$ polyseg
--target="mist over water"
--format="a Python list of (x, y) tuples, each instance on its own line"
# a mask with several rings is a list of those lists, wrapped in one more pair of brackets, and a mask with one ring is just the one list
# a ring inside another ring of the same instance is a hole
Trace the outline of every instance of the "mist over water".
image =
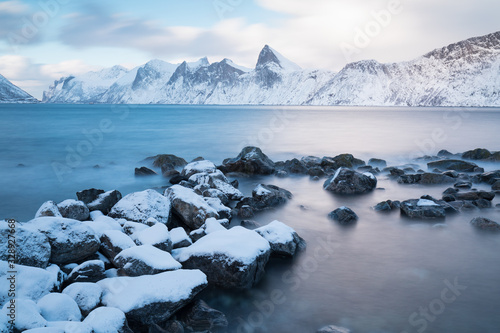
[[(260, 182), (281, 186), (294, 194), (293, 199), (283, 207), (256, 215), (255, 220), (264, 224), (276, 219), (293, 227), (308, 243), (308, 249), (294, 260), (272, 260), (266, 269), (266, 277), (259, 285), (247, 292), (207, 291), (203, 295), (209, 303), (229, 315), (232, 332), (313, 332), (323, 325), (334, 324), (348, 327), (354, 332), (420, 332), (443, 333), (498, 332), (500, 327), (500, 235), (478, 232), (468, 224), (473, 217), (484, 216), (500, 222), (500, 211), (496, 208), (450, 216), (443, 221), (417, 222), (402, 218), (398, 211), (383, 215), (370, 208), (382, 200), (405, 200), (426, 194), (439, 197), (446, 186), (401, 185), (383, 175), (378, 175), (378, 190), (362, 196), (337, 197), (323, 190), (322, 181), (316, 182), (306, 176), (241, 178), (239, 187), (246, 196)], [(175, 154), (189, 160), (201, 155), (219, 165), (227, 157), (235, 157), (245, 145), (257, 145), (274, 161), (310, 155), (322, 157), (348, 153), (367, 161), (371, 157), (387, 159), (389, 166), (413, 162), (410, 158), (436, 153), (443, 148), (455, 153), (480, 147), (500, 151), (500, 109), (305, 107), (45, 105), (0, 105), (0, 217), (29, 221), (44, 201), (76, 198), (75, 192), (91, 187), (120, 190), (124, 195), (134, 191), (167, 186), (168, 180), (160, 176), (134, 178), (134, 167), (149, 166), (144, 158), (162, 153)], [(359, 220), (354, 227), (343, 227), (328, 219), (328, 213), (345, 204), (358, 214)], [(456, 281), (467, 289), (461, 291), (451, 302), (440, 301), (443, 290)], [(500, 169), (500, 164), (479, 164), (488, 170)], [(420, 311), (430, 307), (428, 318)], [(474, 187), (487, 190), (486, 185)], [(500, 203), (496, 197), (492, 205)]]

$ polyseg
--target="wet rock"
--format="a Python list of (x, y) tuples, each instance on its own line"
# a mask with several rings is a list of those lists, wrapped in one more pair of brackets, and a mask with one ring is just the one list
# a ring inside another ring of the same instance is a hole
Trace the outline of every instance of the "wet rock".
[(308, 157), (303, 157), (302, 156), (301, 161), (306, 167), (307, 168), (319, 167), (321, 164), (321, 158), (313, 156), (306, 156)]
[(18, 264), (43, 268), (47, 268), (51, 254), (51, 247), (47, 237), (45, 235), (33, 230), (20, 226), (16, 226), (15, 231), (15, 253), (13, 248), (8, 246), (12, 239), (11, 228), (8, 228), (8, 224), (2, 223), (0, 226), (0, 260), (7, 261), (15, 259), (15, 263)]
[(175, 155), (169, 154), (162, 154), (151, 157), (149, 157), (145, 160), (152, 161), (153, 166), (161, 168), (163, 174), (167, 171), (180, 167), (184, 167), (187, 163), (184, 159)]
[(285, 161), (284, 164), (284, 170), (292, 174), (306, 174), (308, 170), (304, 163), (298, 159), (294, 158), (295, 159)]
[(315, 332), (318, 333), (349, 333), (351, 332), (349, 329), (332, 325), (328, 325), (328, 326), (323, 327)]
[(57, 205), (58, 209), (62, 216), (66, 218), (71, 219), (82, 221), (88, 220), (90, 217), (90, 209), (86, 206), (84, 202), (71, 199), (67, 199)]
[(500, 232), (500, 225), (499, 223), (489, 219), (482, 217), (476, 217), (470, 221), (470, 224), (479, 229), (484, 230), (491, 231)]
[(387, 167), (383, 169), (382, 172), (388, 172), (391, 177), (396, 178), (401, 176), (405, 174), (405, 173), (402, 169), (395, 167)]
[(490, 151), (486, 149), (476, 148), (478, 149), (471, 150), (466, 152), (462, 154), (462, 158), (472, 160), (484, 160), (488, 159), (492, 155)]
[(383, 168), (387, 167), (387, 162), (385, 160), (376, 158), (372, 158), (368, 161), (368, 165), (372, 166), (373, 167)]
[(342, 154), (334, 157), (323, 157), (321, 163), (321, 167), (326, 170), (336, 170), (339, 168), (353, 168), (367, 164), (361, 160), (356, 158), (351, 154)]
[(292, 198), (292, 193), (282, 188), (273, 185), (269, 185), (259, 184), (252, 192), (252, 196), (253, 200), (251, 206), (259, 210), (275, 207), (286, 203), (290, 199)]
[(68, 275), (66, 283), (71, 284), (77, 282), (96, 282), (106, 278), (105, 273), (105, 266), (103, 261), (99, 260), (91, 260), (83, 263), (74, 268)]
[(340, 224), (345, 225), (351, 224), (357, 222), (358, 218), (357, 214), (349, 208), (344, 206), (338, 208), (330, 213), (328, 216), (332, 219), (339, 222)]
[(460, 160), (448, 159), (440, 160), (427, 163), (428, 169), (432, 169), (436, 168), (442, 171), (451, 170), (462, 172), (474, 172), (478, 166), (471, 162)]
[(391, 211), (392, 209), (391, 205), (386, 201), (383, 201), (374, 206), (374, 210), (377, 211)]
[(500, 180), (492, 184), (492, 191), (500, 191)]
[(475, 182), (482, 183), (486, 183), (491, 185), (495, 183), (496, 181), (500, 180), (500, 170), (496, 170), (496, 171), (487, 172), (476, 176), (474, 178)]
[(463, 189), (468, 189), (472, 188), (472, 183), (467, 181), (461, 181), (454, 184), (455, 189), (456, 188)]
[(227, 159), (223, 161), (223, 165), (228, 172), (239, 172), (247, 174), (256, 174), (267, 175), (272, 174), (275, 170), (275, 163), (271, 160), (262, 152), (260, 148), (254, 147), (245, 147), (236, 158), (231, 159)]
[(460, 175), (457, 171), (453, 170), (449, 170), (444, 172), (441, 174), (454, 178), (458, 178)]
[(316, 177), (320, 178), (325, 176), (326, 174), (324, 170), (321, 167), (317, 166), (315, 167), (311, 167), (307, 172), (308, 175), (312, 177)]
[(171, 213), (171, 208), (170, 201), (159, 193), (153, 190), (149, 189), (144, 191), (131, 193), (122, 198), (120, 201), (115, 204), (108, 215), (113, 218), (123, 218), (130, 221), (145, 223), (149, 218), (153, 218), (161, 223), (168, 224)]
[(444, 150), (440, 150), (437, 154), (438, 157), (450, 157), (454, 155), (452, 153), (448, 151), (443, 149)]
[(494, 199), (496, 193), (492, 192), (480, 191), (472, 191), (470, 192), (459, 192), (455, 194), (454, 195), (457, 200), (468, 200), (472, 201), (474, 200), (485, 199), (490, 201)]
[(278, 221), (274, 221), (265, 226), (255, 229), (256, 232), (269, 242), (271, 249), (271, 255), (281, 257), (293, 257), (297, 251), (306, 249), (306, 241), (300, 237), (294, 229)]
[(252, 218), (254, 215), (254, 209), (249, 205), (243, 205), (239, 208), (238, 212), (238, 216), (242, 218)]
[(135, 168), (135, 176), (146, 176), (157, 175), (157, 173), (155, 171), (148, 168), (144, 166), (143, 167), (137, 168)]
[(173, 185), (177, 185), (178, 184), (182, 181), (186, 181), (189, 180), (185, 177), (179, 174), (178, 175), (174, 175), (174, 176), (170, 178), (169, 182)]
[(473, 201), (473, 204), (479, 208), (480, 209), (491, 208), (492, 206), (492, 202), (488, 200), (484, 199), (480, 199)]
[(187, 329), (191, 331), (197, 332), (217, 330), (218, 329), (228, 327), (228, 322), (225, 315), (221, 312), (210, 307), (202, 300), (196, 300), (181, 310), (177, 315), (180, 320)]
[(261, 227), (261, 226), (258, 222), (251, 220), (242, 220), (240, 223), (241, 226), (243, 227), (252, 230)]
[(422, 176), (421, 174), (408, 174), (410, 175), (402, 174), (397, 180), (397, 182), (400, 184), (415, 184), (420, 183)]
[(421, 179), (419, 183), (422, 184), (426, 185), (443, 184), (454, 183), (455, 179), (449, 176), (442, 174), (428, 173), (425, 173), (421, 174)]
[(401, 202), (401, 212), (405, 215), (410, 218), (423, 219), (429, 219), (444, 218), (446, 215), (445, 209), (440, 205), (432, 200), (422, 199), (412, 199)]
[(339, 194), (359, 194), (366, 193), (372, 191), (376, 187), (377, 183), (377, 179), (373, 174), (369, 173), (362, 174), (349, 169), (343, 168), (339, 168), (333, 176), (326, 180), (323, 186), (325, 190), (331, 191), (331, 192)]
[(101, 211), (103, 214), (107, 214), (111, 211), (112, 207), (122, 199), (122, 195), (119, 191), (115, 190), (111, 190), (100, 194), (93, 200), (87, 204), (87, 208), (88, 207), (90, 211)]
[(35, 215), (35, 218), (42, 217), (62, 217), (61, 213), (60, 213), (56, 203), (53, 201), (45, 201), (38, 210)]
[(448, 188), (442, 193), (445, 194), (453, 194), (458, 193), (459, 190), (455, 188)]

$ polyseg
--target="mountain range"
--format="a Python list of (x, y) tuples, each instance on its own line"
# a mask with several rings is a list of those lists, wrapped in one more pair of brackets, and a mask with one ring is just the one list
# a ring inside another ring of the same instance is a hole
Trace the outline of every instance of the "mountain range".
[(261, 50), (254, 70), (240, 66), (227, 59), (212, 64), (205, 57), (194, 63), (173, 64), (156, 59), (131, 70), (118, 66), (76, 76), (64, 77), (54, 82), (43, 95), (43, 102), (48, 103), (175, 104), (329, 105), (385, 106), (500, 106), (500, 31), (485, 36), (472, 38), (437, 49), (411, 61), (385, 64), (372, 60), (349, 63), (339, 72), (325, 70), (303, 69), (267, 45)]
[(23, 90), (13, 84), (8, 80), (4, 76), (0, 75), (0, 103), (36, 103), (39, 101), (33, 97)]

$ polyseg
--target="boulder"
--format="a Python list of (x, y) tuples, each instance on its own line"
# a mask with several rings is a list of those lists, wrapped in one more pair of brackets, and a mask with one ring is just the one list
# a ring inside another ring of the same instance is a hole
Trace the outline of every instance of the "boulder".
[(135, 173), (134, 171), (135, 176), (141, 177), (143, 176), (147, 176), (158, 175), (155, 171), (148, 168), (144, 166), (143, 167), (137, 168), (135, 168)]
[(38, 307), (40, 308), (41, 314), (46, 320), (51, 321), (80, 321), (82, 318), (81, 312), (75, 300), (68, 295), (63, 293), (50, 293), (41, 298), (37, 303)]
[(88, 189), (77, 192), (76, 195), (79, 201), (81, 201), (87, 204), (97, 199), (99, 195), (105, 193), (105, 191), (101, 189), (90, 188), (92, 189)]
[(37, 230), (47, 236), (49, 242), (51, 247), (51, 253), (50, 262), (57, 264), (63, 264), (77, 262), (97, 252), (99, 248), (100, 243), (95, 231), (86, 225), (78, 221), (70, 219), (54, 217), (43, 217), (34, 219), (24, 225), (31, 230)]
[(221, 192), (231, 200), (240, 200), (243, 196), (243, 194), (231, 184), (231, 183), (219, 169), (214, 172), (210, 173), (199, 173), (192, 175), (189, 179), (189, 181), (199, 186), (203, 186), (203, 190), (199, 193), (202, 194), (205, 190), (212, 189), (218, 190)]
[(92, 332), (97, 333), (133, 333), (133, 331), (129, 328), (125, 313), (121, 310), (115, 307), (99, 307), (94, 310), (87, 316), (83, 322), (88, 325), (92, 328)]
[(477, 182), (482, 183), (486, 183), (490, 185), (494, 184), (496, 181), (500, 180), (500, 170), (495, 170), (497, 171), (494, 171), (483, 173), (474, 177), (474, 180)]
[(90, 213), (89, 209), (84, 202), (71, 199), (67, 199), (57, 205), (58, 209), (62, 216), (66, 218), (71, 219), (82, 221), (88, 220), (90, 217)]
[(369, 158), (368, 165), (369, 165), (373, 167), (377, 167), (381, 169), (387, 167), (387, 163), (385, 160), (376, 158), (371, 158), (370, 160)]
[[(39, 232), (16, 225), (15, 234), (11, 234), (11, 229), (7, 227), (9, 225), (1, 223), (0, 226), (0, 260), (7, 261), (11, 260), (18, 264), (43, 268), (47, 268), (51, 254), (51, 247), (47, 237), (43, 234)], [(9, 240), (13, 240), (8, 236), (15, 236), (15, 249), (9, 246)]]
[(104, 214), (108, 214), (116, 203), (122, 199), (122, 195), (119, 191), (115, 190), (110, 191), (106, 192), (100, 194), (93, 200), (89, 203), (87, 205), (90, 211), (100, 211)]
[(176, 270), (182, 268), (181, 264), (174, 260), (170, 254), (150, 245), (142, 245), (140, 246), (132, 247), (124, 250), (117, 255), (114, 259), (114, 261), (120, 272), (126, 275), (131, 276), (151, 275), (167, 271)]
[(71, 284), (77, 282), (96, 282), (106, 278), (105, 273), (105, 265), (103, 261), (99, 260), (89, 260), (79, 265), (72, 270), (68, 275), (66, 283)]
[(446, 214), (445, 210), (442, 206), (435, 202), (431, 200), (425, 199), (412, 199), (401, 202), (401, 212), (405, 215), (410, 218), (423, 219), (428, 219), (445, 218)]
[(254, 230), (270, 243), (271, 249), (271, 255), (276, 256), (293, 257), (297, 251), (305, 249), (306, 243), (296, 232), (294, 229), (281, 222), (275, 220), (267, 225)]
[(400, 207), (400, 202), (398, 201), (387, 200), (379, 203), (375, 206), (374, 205), (374, 210), (379, 211), (390, 211), (394, 209), (399, 209)]
[(464, 189), (471, 189), (472, 187), (472, 182), (466, 181), (458, 181), (460, 182), (456, 182), (454, 185), (455, 188)]
[(178, 185), (174, 185), (171, 187), (166, 189), (164, 194), (167, 200), (171, 203), (173, 211), (182, 221), (184, 223), (192, 229), (197, 229), (202, 226), (207, 218), (212, 217), (219, 218), (217, 211), (213, 208), (200, 196), (196, 194), (193, 190)]
[(116, 230), (108, 230), (103, 233), (100, 238), (101, 245), (100, 252), (107, 258), (112, 261), (120, 252), (126, 249), (137, 246), (130, 236), (128, 236), (120, 231)]
[(315, 167), (310, 167), (312, 168), (308, 169), (307, 174), (312, 177), (318, 177), (320, 178), (325, 176), (326, 174), (324, 170), (320, 167), (319, 166)]
[(241, 226), (248, 229), (253, 230), (260, 227), (262, 226), (257, 222), (252, 220), (242, 220), (240, 223)]
[(261, 150), (260, 148), (254, 147), (249, 146), (244, 148), (236, 158), (231, 159), (227, 159), (223, 161), (223, 168), (229, 172), (238, 172), (246, 174), (254, 174), (267, 175), (272, 174), (275, 170), (275, 166), (274, 162), (267, 157)]
[(173, 251), (174, 258), (181, 262), (184, 268), (197, 268), (204, 272), (207, 276), (209, 283), (216, 285), (223, 288), (237, 288), (242, 289), (251, 287), (261, 280), (264, 274), (264, 268), (269, 258), (271, 250), (269, 242), (253, 231), (238, 226), (228, 230), (214, 232), (205, 236), (189, 247), (178, 249)]
[(152, 161), (153, 166), (161, 168), (163, 173), (167, 170), (169, 170), (180, 167), (184, 167), (187, 163), (185, 159), (182, 158), (175, 155), (169, 154), (162, 154), (146, 158), (146, 160)]
[(100, 304), (103, 290), (98, 284), (89, 282), (77, 282), (71, 284), (64, 289), (62, 293), (69, 296), (76, 302), (82, 313), (86, 316)]
[(213, 189), (211, 188), (202, 192), (202, 196), (206, 198), (216, 198), (220, 200), (223, 205), (228, 205), (229, 203), (229, 199), (227, 195), (223, 192), (217, 189)]
[(96, 232), (96, 234), (99, 238), (106, 231), (110, 230), (114, 230), (122, 232), (124, 230), (123, 229), (119, 222), (114, 219), (107, 216), (102, 215), (97, 217), (96, 217), (94, 221), (89, 221), (81, 222), (86, 225)]
[(341, 225), (346, 225), (354, 223), (358, 220), (358, 217), (356, 213), (349, 208), (344, 206), (338, 208), (330, 213), (329, 216), (332, 219), (338, 221)]
[(190, 239), (185, 230), (181, 227), (178, 227), (171, 230), (170, 231), (171, 240), (173, 245), (173, 249), (190, 246), (192, 243), (191, 239)]
[(216, 172), (217, 168), (214, 163), (208, 160), (200, 160), (202, 161), (198, 161), (192, 162), (186, 165), (181, 172), (181, 176), (187, 179), (196, 174), (201, 173), (211, 174)]
[(157, 324), (150, 325), (149, 328), (149, 332), (147, 333), (185, 333), (184, 327), (182, 323), (180, 321), (176, 320), (169, 320), (166, 322), (161, 324), (161, 326)]
[(421, 178), (419, 183), (422, 184), (426, 185), (445, 184), (454, 183), (455, 179), (449, 176), (444, 174), (432, 173), (423, 173), (422, 175), (421, 173)]
[(252, 196), (253, 200), (251, 206), (259, 210), (275, 207), (286, 203), (290, 199), (292, 198), (292, 193), (282, 188), (273, 185), (269, 185), (259, 184), (252, 192)]
[[(17, 298), (15, 301), (16, 308), (15, 309), (15, 314), (14, 327), (6, 328), (0, 332), (4, 333), (17, 332), (22, 332), (33, 329), (41, 328), (47, 326), (47, 320), (42, 317), (40, 308), (34, 301), (27, 299), (22, 299)], [(13, 319), (8, 315), (11, 313), (8, 307), (10, 303), (5, 304), (0, 312), (0, 316), (2, 316), (2, 321), (0, 321), (0, 329), (3, 328), (1, 324), (5, 317), (7, 324), (7, 320)]]
[(249, 205), (243, 205), (239, 208), (238, 212), (238, 216), (242, 218), (252, 218), (254, 215), (254, 209)]
[(447, 150), (443, 149), (444, 150), (440, 150), (437, 154), (438, 157), (448, 157), (453, 156), (453, 154)]
[(131, 193), (127, 195), (115, 204), (108, 215), (114, 218), (123, 218), (130, 221), (145, 223), (151, 217), (164, 224), (168, 224), (171, 212), (171, 205), (169, 200), (154, 190), (149, 189), (144, 191)]
[(323, 157), (321, 162), (321, 166), (326, 170), (332, 170), (330, 171), (336, 170), (340, 168), (353, 168), (367, 164), (361, 160), (356, 158), (351, 154), (342, 154), (334, 157)]
[(294, 158), (295, 159), (285, 161), (283, 166), (283, 170), (291, 174), (306, 174), (308, 170), (304, 163), (298, 159)]
[(491, 155), (492, 155), (490, 151), (486, 149), (476, 148), (478, 149), (470, 150), (462, 154), (462, 158), (472, 160), (485, 160), (491, 157)]
[(476, 217), (470, 221), (470, 224), (479, 229), (483, 230), (500, 232), (500, 225), (499, 223), (489, 219), (482, 217)]
[(226, 316), (221, 312), (210, 307), (202, 300), (196, 300), (181, 310), (177, 315), (180, 320), (187, 329), (194, 332), (212, 331), (227, 327), (228, 323)]
[(308, 157), (303, 157), (302, 156), (301, 161), (306, 167), (307, 168), (320, 167), (321, 163), (321, 158), (314, 156), (306, 156)]
[(207, 279), (205, 274), (198, 270), (176, 270), (152, 275), (148, 275), (136, 277), (118, 277), (110, 278), (97, 282), (103, 289), (102, 304), (109, 307), (114, 307), (119, 309), (125, 313), (130, 324), (136, 324), (149, 325), (166, 321), (177, 311), (192, 301), (195, 296), (207, 286)]
[(38, 210), (35, 215), (35, 218), (42, 217), (62, 217), (61, 213), (60, 213), (56, 203), (53, 201), (47, 201), (42, 204)]
[(164, 224), (158, 223), (158, 224), (134, 234), (134, 239), (138, 245), (151, 245), (163, 251), (171, 252), (172, 248), (172, 242), (168, 228)]
[(497, 180), (496, 182), (491, 185), (492, 192), (493, 191), (500, 191), (500, 180)]
[(323, 186), (325, 190), (327, 190), (337, 194), (359, 194), (366, 193), (371, 191), (375, 188), (377, 184), (377, 180), (375, 176), (370, 173), (366, 173), (362, 174), (352, 170), (345, 168), (339, 168), (333, 176), (326, 180)]
[(471, 162), (461, 160), (449, 159), (434, 161), (427, 163), (428, 168), (432, 170), (433, 169), (438, 169), (442, 171), (453, 170), (461, 172), (474, 172), (478, 166)]
[(205, 197), (204, 199), (208, 205), (214, 209), (217, 213), (221, 219), (231, 219), (232, 217), (232, 209), (224, 205), (220, 199), (216, 198), (211, 198)]

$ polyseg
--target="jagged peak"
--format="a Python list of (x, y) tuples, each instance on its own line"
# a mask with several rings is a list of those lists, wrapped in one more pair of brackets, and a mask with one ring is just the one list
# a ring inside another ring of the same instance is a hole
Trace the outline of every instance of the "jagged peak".
[(289, 60), (278, 52), (266, 44), (260, 53), (258, 59), (257, 63), (256, 68), (262, 68), (271, 64), (275, 64), (284, 70), (289, 71), (296, 71), (301, 70), (301, 67)]
[(196, 62), (192, 62), (186, 63), (189, 68), (194, 71), (202, 67), (207, 67), (211, 64), (210, 63), (207, 57), (202, 57), (204, 58), (201, 58), (197, 61)]

